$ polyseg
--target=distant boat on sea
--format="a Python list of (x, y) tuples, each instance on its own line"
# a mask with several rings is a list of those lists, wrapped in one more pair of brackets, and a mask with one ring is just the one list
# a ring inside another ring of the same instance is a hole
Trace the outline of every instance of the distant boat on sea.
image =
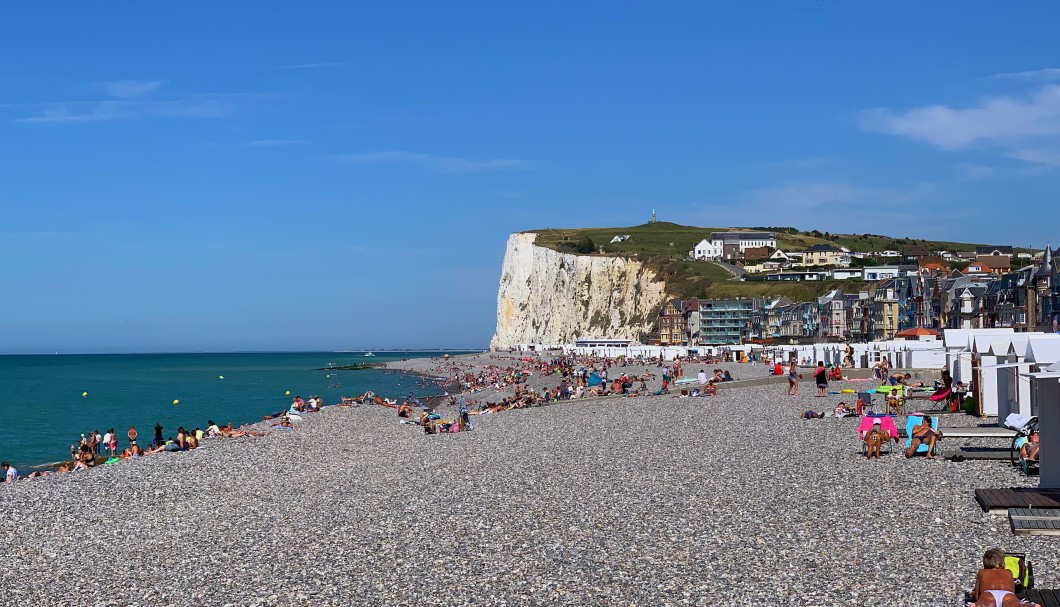
[(373, 352), (369, 351), (364, 354), (364, 357), (374, 357), (375, 355)]

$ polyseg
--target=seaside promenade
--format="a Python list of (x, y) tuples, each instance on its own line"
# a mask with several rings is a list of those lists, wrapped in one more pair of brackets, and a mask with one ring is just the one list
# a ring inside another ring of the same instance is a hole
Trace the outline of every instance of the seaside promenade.
[[(211, 440), (195, 451), (154, 456), (94, 470), (0, 486), (1, 604), (182, 605), (956, 605), (973, 580), (983, 552), (990, 545), (1029, 553), (1040, 587), (1060, 587), (1060, 544), (1049, 538), (1011, 536), (1006, 517), (982, 514), (971, 495), (976, 487), (1035, 486), (1002, 462), (906, 460), (896, 453), (874, 462), (860, 458), (855, 419), (802, 420), (802, 411), (830, 409), (841, 397), (815, 398), (808, 382), (797, 399), (784, 396), (785, 384), (728, 387), (713, 398), (644, 397), (586, 399), (474, 417), (475, 431), (427, 437), (418, 427), (399, 424), (392, 408), (327, 408), (292, 431), (256, 438)], [(738, 379), (766, 375), (765, 366), (722, 364)], [(512, 358), (479, 356), (469, 364), (511, 363)], [(947, 425), (976, 425), (978, 418), (948, 416)], [(531, 380), (551, 387), (556, 376)], [(491, 400), (490, 389), (473, 396)]]

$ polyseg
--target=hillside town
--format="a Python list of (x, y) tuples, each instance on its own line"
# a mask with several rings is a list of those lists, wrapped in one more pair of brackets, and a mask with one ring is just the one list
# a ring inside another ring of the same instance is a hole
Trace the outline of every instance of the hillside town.
[(936, 251), (922, 244), (912, 244), (899, 251), (857, 252), (831, 244), (816, 244), (801, 251), (779, 250), (775, 232), (717, 232), (693, 246), (689, 259), (723, 264), (744, 281), (801, 281), (850, 280), (852, 289), (836, 288), (812, 301), (794, 301), (787, 297), (718, 299), (670, 299), (661, 308), (654, 329), (645, 342), (654, 345), (728, 345), (748, 343), (801, 343), (846, 341), (865, 342), (936, 334), (944, 329), (1010, 328), (1017, 332), (1036, 331), (1057, 332), (1060, 321), (1060, 272), (1055, 249), (1048, 247), (1036, 254), (1015, 251), (1011, 246), (979, 246), (973, 251)]

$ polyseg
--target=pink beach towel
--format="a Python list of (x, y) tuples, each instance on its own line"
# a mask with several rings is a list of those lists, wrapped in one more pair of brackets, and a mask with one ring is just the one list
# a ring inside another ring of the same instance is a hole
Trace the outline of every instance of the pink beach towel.
[(898, 438), (898, 430), (894, 423), (894, 419), (890, 416), (867, 416), (862, 418), (857, 430), (859, 438), (864, 439), (866, 433), (871, 430), (874, 422), (877, 419), (881, 421), (881, 429), (888, 432), (892, 438)]

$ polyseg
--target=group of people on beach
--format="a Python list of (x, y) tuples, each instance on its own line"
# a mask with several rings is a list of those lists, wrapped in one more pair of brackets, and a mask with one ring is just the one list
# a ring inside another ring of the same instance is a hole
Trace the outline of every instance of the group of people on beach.
[[(165, 438), (164, 428), (160, 422), (155, 424), (152, 440), (141, 447), (138, 429), (130, 427), (126, 433), (128, 445), (119, 452), (119, 441), (117, 433), (113, 427), (102, 433), (98, 430), (83, 433), (77, 442), (70, 444), (70, 460), (59, 464), (53, 471), (36, 470), (25, 476), (27, 479), (91, 469), (101, 465), (110, 464), (165, 452), (177, 452), (193, 450), (201, 446), (204, 439), (214, 437), (237, 438), (249, 436), (259, 437), (267, 435), (268, 431), (259, 431), (247, 428), (236, 428), (231, 422), (222, 426), (209, 419), (205, 431), (199, 427), (189, 430), (182, 426), (178, 427), (175, 435)], [(319, 411), (323, 404), (322, 400), (315, 396), (306, 401), (299, 397), (295, 397), (290, 408), (273, 415), (266, 416), (264, 420), (274, 420), (273, 430), (291, 430), (295, 428), (293, 421), (300, 420), (300, 414)], [(3, 481), (12, 482), (22, 478), (16, 468), (4, 461), (0, 466), (5, 472)]]
[[(363, 403), (370, 403), (395, 409), (404, 422), (421, 426), (430, 434), (434, 430), (456, 432), (470, 427), (470, 415), (481, 415), (545, 405), (575, 399), (606, 396), (632, 397), (668, 394), (674, 383), (684, 377), (683, 365), (690, 362), (718, 362), (713, 358), (676, 359), (670, 363), (661, 359), (632, 359), (622, 356), (614, 358), (569, 353), (547, 358), (536, 356), (512, 356), (513, 364), (501, 365), (493, 362), (477, 367), (471, 362), (443, 359), (429, 371), (445, 385), (462, 393), (459, 401), (450, 398), (446, 405), (459, 411), (453, 420), (445, 419), (433, 409), (424, 407), (408, 400), (402, 403), (384, 399), (371, 393), (343, 400), (345, 406)], [(728, 369), (717, 368), (709, 376), (704, 368), (700, 370), (691, 389), (681, 390), (681, 396), (714, 396), (717, 392), (715, 384), (734, 380)], [(527, 381), (535, 375), (539, 377), (558, 376), (558, 382), (550, 387), (532, 388)], [(466, 396), (491, 389), (498, 395), (496, 399), (469, 400)], [(662, 378), (658, 388), (649, 388), (648, 383), (657, 381), (657, 375), (646, 368), (658, 367)], [(629, 366), (646, 367), (641, 372), (619, 371)], [(417, 407), (425, 410), (417, 416), (413, 413)]]

